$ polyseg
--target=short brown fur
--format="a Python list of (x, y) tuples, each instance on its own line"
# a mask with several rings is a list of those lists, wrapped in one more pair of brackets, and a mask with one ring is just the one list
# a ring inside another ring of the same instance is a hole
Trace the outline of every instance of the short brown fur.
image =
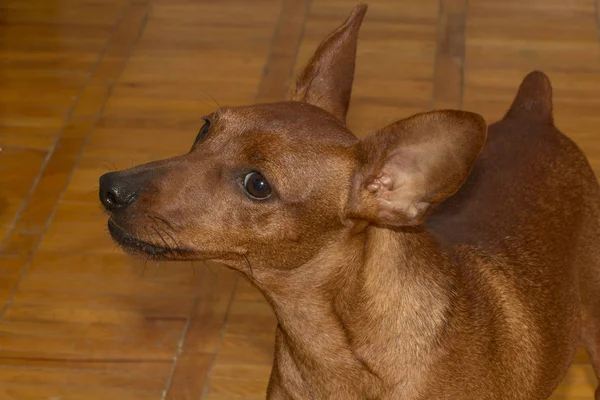
[[(116, 241), (133, 254), (160, 259), (215, 260), (241, 272), (267, 297), (278, 319), (274, 364), (267, 397), (271, 399), (545, 399), (553, 392), (567, 370), (579, 342), (587, 348), (596, 372), (600, 371), (600, 188), (583, 153), (553, 125), (551, 83), (541, 71), (526, 76), (506, 117), (488, 128), (479, 114), (456, 110), (434, 111), (403, 119), (359, 141), (345, 126), (353, 78), (358, 30), (367, 9), (359, 4), (347, 21), (323, 42), (300, 77), (290, 102), (221, 109), (210, 115), (190, 153), (102, 176), (99, 196), (110, 214), (109, 229)], [(254, 187), (248, 184), (250, 176), (259, 179)]]

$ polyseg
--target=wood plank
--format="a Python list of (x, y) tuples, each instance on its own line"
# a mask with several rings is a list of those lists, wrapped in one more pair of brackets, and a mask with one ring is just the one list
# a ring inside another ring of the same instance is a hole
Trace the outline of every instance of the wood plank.
[(104, 339), (91, 340), (80, 338), (47, 337), (42, 340), (37, 336), (14, 335), (1, 333), (0, 338), (1, 347), (0, 352), (0, 357), (6, 353), (22, 354), (37, 353), (77, 359), (133, 361), (138, 360), (172, 360), (176, 350), (177, 342), (162, 344), (158, 343), (128, 342)]
[(441, 0), (440, 5), (440, 12), (438, 24), (438, 35), (436, 57), (436, 63), (434, 69), (433, 98), (433, 109), (459, 109), (462, 105), (462, 97), (464, 70), (466, 17), (468, 6), (468, 0)]
[(169, 385), (169, 390), (165, 400), (196, 400), (200, 399), (205, 388), (212, 363), (214, 358), (213, 354), (192, 353), (194, 354), (184, 354), (179, 357)]
[(178, 342), (185, 324), (184, 320), (170, 319), (160, 319), (156, 318), (140, 320), (128, 324), (118, 323), (90, 323), (84, 320), (80, 321), (62, 321), (55, 319), (50, 320), (46, 317), (32, 320), (28, 319), (15, 319), (5, 318), (0, 325), (0, 332), (17, 336), (24, 336), (37, 337), (41, 340), (46, 337), (77, 338), (88, 340), (101, 340), (131, 342), (170, 343)]
[[(26, 254), (36, 248), (39, 242), (39, 238), (31, 240), (31, 233), (38, 235), (46, 228), (48, 221), (56, 206), (57, 200), (62, 194), (68, 182), (77, 159), (85, 142), (85, 138), (79, 137), (75, 138), (71, 137), (62, 138), (59, 133), (58, 137), (49, 150), (49, 155), (42, 165), (42, 171), (38, 179), (34, 182), (33, 191), (23, 204), (23, 209), (19, 214), (18, 219), (2, 250), (3, 254)], [(90, 79), (84, 83), (75, 96), (73, 105), (70, 111), (66, 116), (67, 120), (88, 117), (98, 117), (110, 93), (106, 77), (97, 80), (93, 75), (97, 67), (101, 65), (105, 56), (112, 58), (120, 58), (122, 67), (125, 63), (131, 48), (134, 44), (144, 24), (148, 6), (141, 4), (135, 4), (126, 8), (120, 22), (112, 33), (105, 46), (105, 40), (98, 41), (101, 45), (97, 50), (99, 57), (97, 64), (92, 67)], [(116, 74), (121, 70), (114, 70)]]
[(27, 263), (27, 259), (19, 258), (14, 258), (0, 257), (0, 320), (5, 311), (6, 307), (10, 304), (16, 286)]
[(158, 392), (163, 389), (164, 383), (149, 374), (129, 373), (121, 371), (116, 372), (112, 371), (74, 370), (39, 368), (27, 368), (11, 366), (0, 366), (0, 385), (5, 384), (34, 385), (48, 385), (64, 387), (67, 386), (79, 386), (84, 382), (86, 386), (121, 389), (125, 388), (132, 390), (153, 391)]
[(301, 1), (287, 0), (283, 0), (280, 16), (272, 42), (270, 53), (264, 68), (264, 73), (260, 83), (256, 97), (256, 102), (260, 103), (281, 101), (286, 99), (289, 90), (299, 45), (301, 42), (305, 23), (311, 2), (306, 0)]
[(45, 368), (71, 370), (91, 370), (98, 371), (138, 373), (151, 376), (158, 380), (165, 379), (172, 369), (172, 360), (152, 359), (132, 359), (126, 360), (120, 359), (75, 357), (56, 354), (49, 354), (45, 352), (27, 351), (1, 351), (2, 363), (3, 367), (11, 366), (25, 368)]
[(88, 388), (57, 385), (30, 385), (10, 384), (4, 383), (0, 385), (0, 398), (15, 400), (48, 399), (73, 400), (104, 400), (112, 398), (122, 400), (161, 400), (161, 392), (135, 391), (119, 388)]
[(597, 37), (600, 42), (600, 2), (599, 0), (595, 0), (596, 19), (596, 23)]

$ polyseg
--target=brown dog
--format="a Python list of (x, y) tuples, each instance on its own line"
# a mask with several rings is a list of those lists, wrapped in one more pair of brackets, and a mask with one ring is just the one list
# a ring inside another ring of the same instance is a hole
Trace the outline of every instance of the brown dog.
[(579, 340), (587, 347), (597, 373), (600, 368), (600, 196), (598, 182), (581, 150), (553, 126), (550, 81), (537, 71), (526, 77), (506, 117), (488, 128), (480, 115), (462, 111), (433, 111), (401, 120), (359, 141), (345, 126), (354, 72), (357, 34), (367, 7), (361, 4), (342, 26), (325, 39), (299, 79), (291, 102), (222, 109), (207, 117), (189, 154), (105, 175), (100, 180), (100, 197), (110, 215), (108, 227), (115, 240), (131, 253), (162, 259), (214, 260), (240, 271), (266, 296), (278, 318), (274, 366), (268, 391), (270, 399), (545, 399), (552, 393), (567, 370)]

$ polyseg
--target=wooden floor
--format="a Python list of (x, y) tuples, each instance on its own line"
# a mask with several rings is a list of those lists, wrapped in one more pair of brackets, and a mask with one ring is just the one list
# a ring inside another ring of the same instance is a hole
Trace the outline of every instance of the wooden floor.
[[(202, 264), (141, 263), (122, 254), (109, 240), (96, 194), (98, 177), (105, 171), (186, 152), (201, 125), (200, 117), (221, 104), (230, 105), (284, 99), (291, 76), (307, 59), (320, 40), (347, 16), (355, 0), (6, 0), (0, 3), (0, 262), (0, 400), (120, 400), (263, 399), (272, 357), (274, 316), (259, 294), (231, 271)], [(356, 80), (349, 124), (359, 135), (400, 117), (437, 107), (459, 107), (482, 113), (490, 122), (504, 114), (522, 77), (533, 68), (549, 73), (555, 88), (556, 121), (588, 154), (596, 172), (600, 172), (600, 45), (598, 5), (592, 0), (469, 0), (392, 0), (372, 0), (361, 34)], [(583, 351), (555, 395), (555, 399), (591, 399), (596, 382)]]

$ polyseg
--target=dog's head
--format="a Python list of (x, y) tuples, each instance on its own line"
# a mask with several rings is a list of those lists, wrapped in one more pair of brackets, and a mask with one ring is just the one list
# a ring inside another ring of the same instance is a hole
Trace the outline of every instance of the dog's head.
[(370, 224), (400, 226), (420, 224), (436, 204), (455, 192), (466, 178), (485, 140), (486, 124), (479, 115), (460, 111), (440, 111), (416, 115), (395, 123), (360, 140), (348, 130), (345, 123), (353, 81), (358, 31), (367, 6), (357, 6), (347, 21), (324, 40), (299, 78), (291, 100), (287, 102), (220, 109), (206, 117), (190, 151), (185, 155), (107, 174), (100, 178), (100, 199), (110, 216), (108, 224), (112, 237), (129, 252), (161, 259), (189, 259), (218, 261), (239, 268), (250, 260), (253, 268), (294, 268), (304, 263), (329, 244), (354, 234)]

